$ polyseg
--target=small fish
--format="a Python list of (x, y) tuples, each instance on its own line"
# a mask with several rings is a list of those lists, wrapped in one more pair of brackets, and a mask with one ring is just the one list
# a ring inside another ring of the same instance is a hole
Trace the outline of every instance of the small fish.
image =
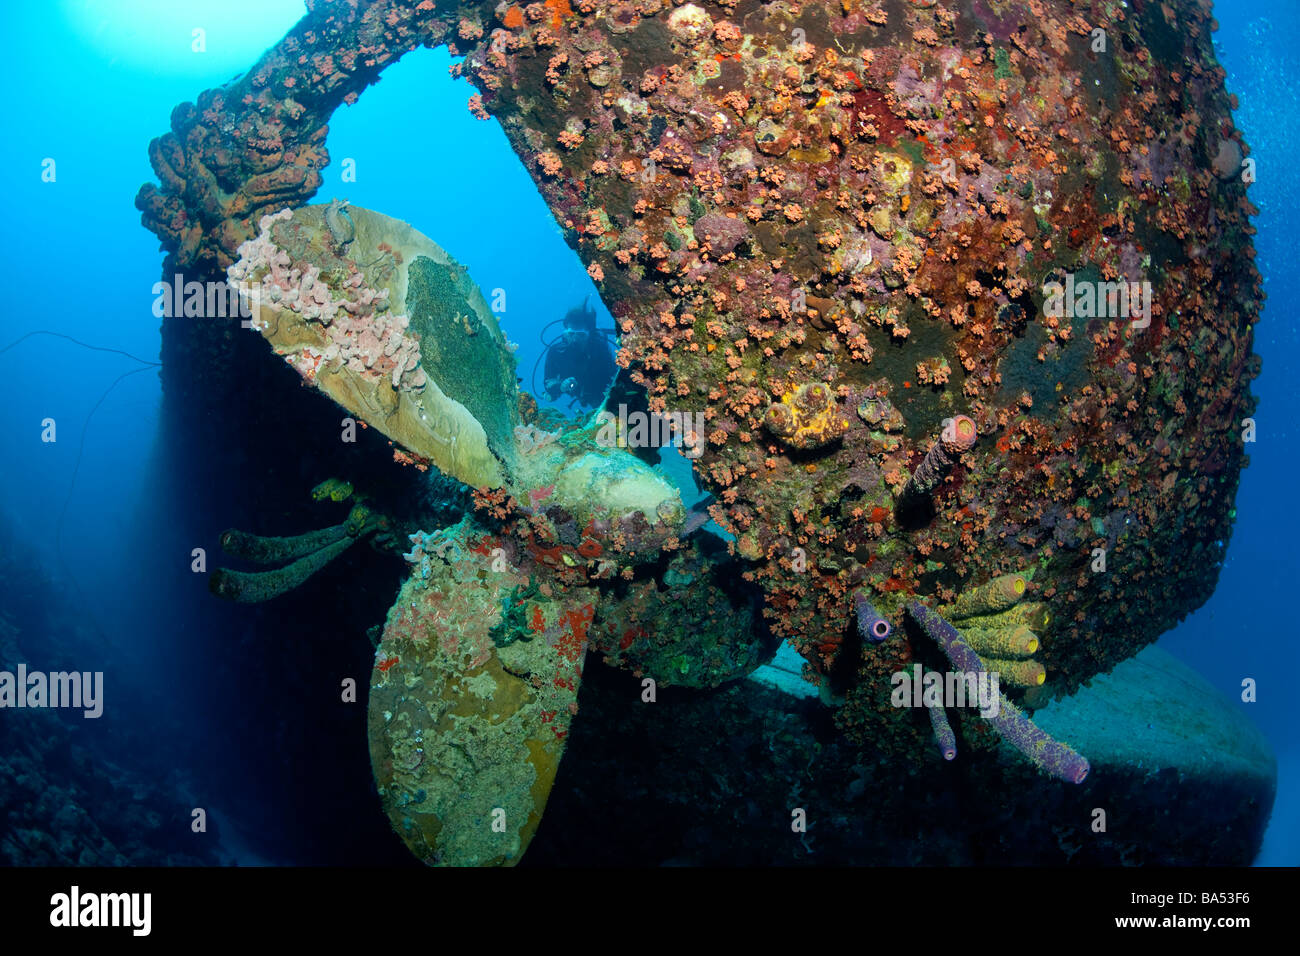
[(712, 518), (707, 509), (716, 501), (715, 496), (709, 495), (693, 506), (689, 511), (679, 536), (684, 539), (699, 530)]

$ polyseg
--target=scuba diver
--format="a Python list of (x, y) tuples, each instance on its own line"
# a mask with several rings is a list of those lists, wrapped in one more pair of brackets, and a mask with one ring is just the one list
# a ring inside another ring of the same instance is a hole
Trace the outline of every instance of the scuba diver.
[[(616, 370), (608, 339), (615, 334), (614, 329), (598, 329), (596, 325), (597, 313), (586, 298), (581, 307), (572, 309), (561, 319), (547, 325), (542, 331), (544, 351), (537, 363), (544, 362), (543, 375), (545, 393), (553, 402), (566, 394), (570, 399), (570, 410), (576, 404), (586, 407), (594, 407), (602, 403)], [(551, 343), (545, 340), (545, 332), (557, 322), (563, 323), (563, 331)], [(536, 363), (533, 370), (533, 389), (536, 394)]]

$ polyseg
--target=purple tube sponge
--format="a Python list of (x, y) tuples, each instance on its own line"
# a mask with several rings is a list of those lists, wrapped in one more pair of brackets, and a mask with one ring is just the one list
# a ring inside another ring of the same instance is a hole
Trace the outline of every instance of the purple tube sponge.
[(892, 626), (888, 620), (878, 612), (860, 590), (854, 596), (859, 634), (865, 639), (877, 643), (883, 642), (892, 631)]
[(935, 737), (944, 759), (949, 762), (954, 759), (957, 753), (955, 735), (946, 716), (945, 709), (941, 706), (927, 707)]
[(974, 446), (977, 438), (977, 429), (974, 421), (966, 415), (959, 415), (945, 421), (939, 439), (933, 443), (909, 479), (903, 491), (903, 497), (927, 495), (942, 482), (961, 454)]
[[(1080, 783), (1086, 778), (1090, 768), (1089, 762), (1069, 746), (1053, 739), (1002, 695), (998, 714), (988, 719), (1002, 737), (1045, 773), (1067, 782)], [(942, 648), (953, 667), (960, 671), (979, 674), (985, 670), (976, 652), (961, 638), (956, 629), (939, 615), (918, 602), (911, 602), (907, 608), (921, 627)]]

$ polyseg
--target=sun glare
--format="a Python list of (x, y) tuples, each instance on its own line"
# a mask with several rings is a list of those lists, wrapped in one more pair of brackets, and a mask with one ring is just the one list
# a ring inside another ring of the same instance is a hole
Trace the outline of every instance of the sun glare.
[(62, 0), (61, 11), (71, 30), (113, 66), (156, 74), (234, 74), (246, 69), (261, 53), (275, 43), (306, 12), (302, 0), (92, 0)]

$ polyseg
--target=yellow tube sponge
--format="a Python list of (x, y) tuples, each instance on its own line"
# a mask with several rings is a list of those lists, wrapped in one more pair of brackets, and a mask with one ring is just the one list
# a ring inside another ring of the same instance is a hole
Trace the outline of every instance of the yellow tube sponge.
[(1036, 633), (1041, 633), (1047, 630), (1050, 620), (1050, 615), (1046, 603), (1031, 601), (1016, 604), (1007, 610), (983, 616), (977, 621), (972, 620), (969, 626), (987, 629), (1008, 628), (1023, 626)]
[(963, 592), (953, 604), (939, 609), (939, 613), (948, 620), (960, 619), (990, 614), (1006, 610), (1016, 604), (1024, 596), (1027, 586), (1027, 578), (1019, 572), (1000, 576), (970, 590)]
[(1033, 660), (1014, 660), (980, 657), (987, 672), (998, 673), (1001, 684), (1024, 688), (1030, 688), (1040, 686), (1046, 682), (1046, 670), (1042, 664)]
[(1035, 634), (1024, 625), (1009, 627), (984, 627), (982, 619), (980, 625), (960, 629), (961, 635), (976, 652), (982, 655), (992, 655), (997, 658), (1020, 659), (1030, 658), (1038, 649), (1040, 642)]

